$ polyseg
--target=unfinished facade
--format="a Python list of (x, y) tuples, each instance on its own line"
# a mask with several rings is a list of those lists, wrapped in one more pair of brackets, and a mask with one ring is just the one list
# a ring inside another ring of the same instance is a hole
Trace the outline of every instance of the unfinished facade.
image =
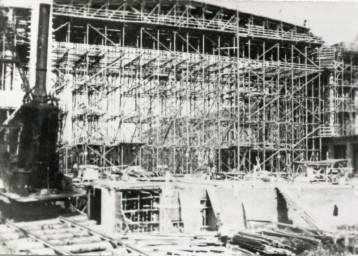
[(293, 161), (319, 160), (321, 148), (322, 71), (318, 57), (321, 40), (310, 33), (307, 28), (194, 1), (163, 1), (159, 3), (140, 1), (69, 1), (57, 0), (53, 6), (52, 78), (53, 89), (58, 95), (63, 112), (61, 144), (65, 168), (69, 168), (75, 163), (105, 166), (122, 165), (140, 165), (149, 170), (165, 165), (175, 173), (191, 172), (202, 166), (215, 167), (217, 171), (249, 171), (259, 167), (263, 170), (283, 172), (291, 172)]
[(358, 108), (357, 96), (358, 76), (358, 52), (353, 48), (349, 48), (343, 44), (339, 44), (328, 48), (322, 48), (320, 51), (320, 65), (325, 72), (324, 81), (324, 95), (323, 122), (321, 133), (323, 139), (323, 158), (346, 158), (350, 160), (349, 167), (353, 168), (354, 176), (358, 171), (358, 142), (357, 138), (358, 130), (358, 121), (356, 113)]

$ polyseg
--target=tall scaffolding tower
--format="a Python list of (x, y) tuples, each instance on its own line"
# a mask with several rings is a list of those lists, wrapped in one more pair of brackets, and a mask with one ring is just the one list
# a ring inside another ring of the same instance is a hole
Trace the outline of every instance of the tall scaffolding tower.
[(323, 134), (326, 137), (351, 136), (357, 134), (357, 127), (355, 115), (357, 108), (356, 100), (357, 101), (358, 76), (358, 63), (357, 52), (348, 49), (342, 44), (332, 46), (320, 49), (319, 59), (322, 67), (326, 70), (325, 93), (324, 120), (325, 124)]
[(324, 71), (325, 80), (323, 82), (324, 95), (323, 122), (321, 133), (323, 139), (322, 158), (345, 158), (349, 160), (348, 165), (354, 171), (349, 175), (357, 175), (358, 169), (357, 141), (358, 129), (358, 121), (356, 113), (358, 108), (358, 53), (357, 51), (342, 44), (338, 44), (330, 47), (321, 48), (319, 56), (320, 64)]

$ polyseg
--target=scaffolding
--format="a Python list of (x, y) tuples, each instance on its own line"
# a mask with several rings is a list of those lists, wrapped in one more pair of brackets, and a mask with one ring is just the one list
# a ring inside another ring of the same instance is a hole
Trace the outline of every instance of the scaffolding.
[[(258, 24), (254, 21), (254, 17), (249, 18), (248, 22), (242, 27), (237, 27), (239, 20), (235, 11), (231, 10), (221, 10), (216, 7), (215, 14), (209, 15), (212, 11), (213, 7), (199, 2), (182, 0), (175, 3), (166, 2), (160, 3), (156, 3), (152, 6), (147, 7), (142, 3), (138, 7), (125, 1), (120, 2), (116, 1), (109, 1), (95, 8), (91, 2), (84, 4), (57, 4), (54, 8), (55, 15), (65, 17), (69, 17), (111, 22), (139, 24), (167, 26), (173, 28), (187, 28), (191, 29), (233, 33), (238, 33), (244, 37), (254, 37), (267, 39), (292, 41), (299, 42), (308, 42), (322, 44), (322, 40), (310, 33), (297, 31), (297, 27), (292, 26), (286, 31), (284, 27), (283, 22), (279, 22), (270, 28), (268, 19), (262, 24)], [(56, 1), (59, 3), (68, 1)], [(192, 11), (198, 8), (201, 10)], [(245, 14), (249, 16), (253, 15)]]
[(70, 168), (73, 163), (107, 166), (126, 165), (140, 165), (149, 170), (166, 165), (175, 173), (192, 172), (204, 165), (220, 171), (250, 172), (258, 164), (262, 170), (281, 172), (291, 172), (293, 161), (320, 160), (322, 130), (321, 123), (321, 82), (322, 70), (317, 51), (323, 41), (311, 33), (307, 28), (194, 1), (163, 1), (159, 3), (140, 1), (76, 1), (57, 0), (53, 7), (53, 17), (52, 68), (55, 75), (54, 90), (60, 99), (60, 105), (64, 113), (62, 138), (65, 168)]
[(326, 75), (326, 81), (324, 81), (324, 95), (323, 122), (321, 134), (324, 138), (334, 137), (351, 136), (358, 134), (358, 125), (356, 117), (356, 113), (358, 108), (358, 100), (357, 96), (358, 90), (358, 54), (342, 44), (338, 44), (330, 47), (325, 47), (320, 49), (319, 59), (321, 67), (325, 69)]
[(0, 95), (1, 109), (7, 112), (7, 117), (4, 119), (0, 114), (0, 122), (1, 124), (8, 119), (13, 110), (21, 104), (23, 94), (22, 91), (28, 91), (29, 87), (27, 70), (29, 46), (30, 20), (29, 22), (30, 15), (30, 11), (25, 9), (11, 8), (6, 9), (8, 10), (4, 10), (0, 16), (0, 55)]
[(19, 111), (25, 92), (29, 91), (28, 61), (30, 44), (29, 45), (30, 23), (30, 10), (21, 8), (3, 8), (0, 14), (0, 143), (3, 143), (9, 153), (16, 154), (18, 151), (18, 137), (20, 130), (19, 125), (15, 125), (11, 122)]

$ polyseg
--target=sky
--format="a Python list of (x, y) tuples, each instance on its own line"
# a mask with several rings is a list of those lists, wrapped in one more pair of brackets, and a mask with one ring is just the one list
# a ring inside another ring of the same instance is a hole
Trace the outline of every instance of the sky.
[(244, 12), (246, 12), (281, 20), (303, 26), (304, 20), (307, 20), (307, 25), (316, 36), (321, 36), (328, 45), (341, 42), (350, 43), (354, 41), (358, 36), (358, 0), (354, 1), (271, 1), (255, 0), (257, 1), (237, 0), (201, 0), (209, 3), (235, 9)]

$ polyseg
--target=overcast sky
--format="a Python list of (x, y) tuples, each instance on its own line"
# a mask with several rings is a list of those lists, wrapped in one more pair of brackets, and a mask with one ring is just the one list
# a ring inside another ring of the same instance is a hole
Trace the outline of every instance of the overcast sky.
[(328, 44), (332, 44), (342, 42), (351, 43), (358, 35), (358, 1), (288, 1), (259, 1), (227, 0), (202, 0), (206, 2), (231, 8), (237, 8), (244, 12), (248, 12), (277, 19), (281, 19), (298, 25), (303, 25), (305, 19), (307, 22), (307, 26), (311, 28), (312, 32), (317, 35), (322, 37)]

